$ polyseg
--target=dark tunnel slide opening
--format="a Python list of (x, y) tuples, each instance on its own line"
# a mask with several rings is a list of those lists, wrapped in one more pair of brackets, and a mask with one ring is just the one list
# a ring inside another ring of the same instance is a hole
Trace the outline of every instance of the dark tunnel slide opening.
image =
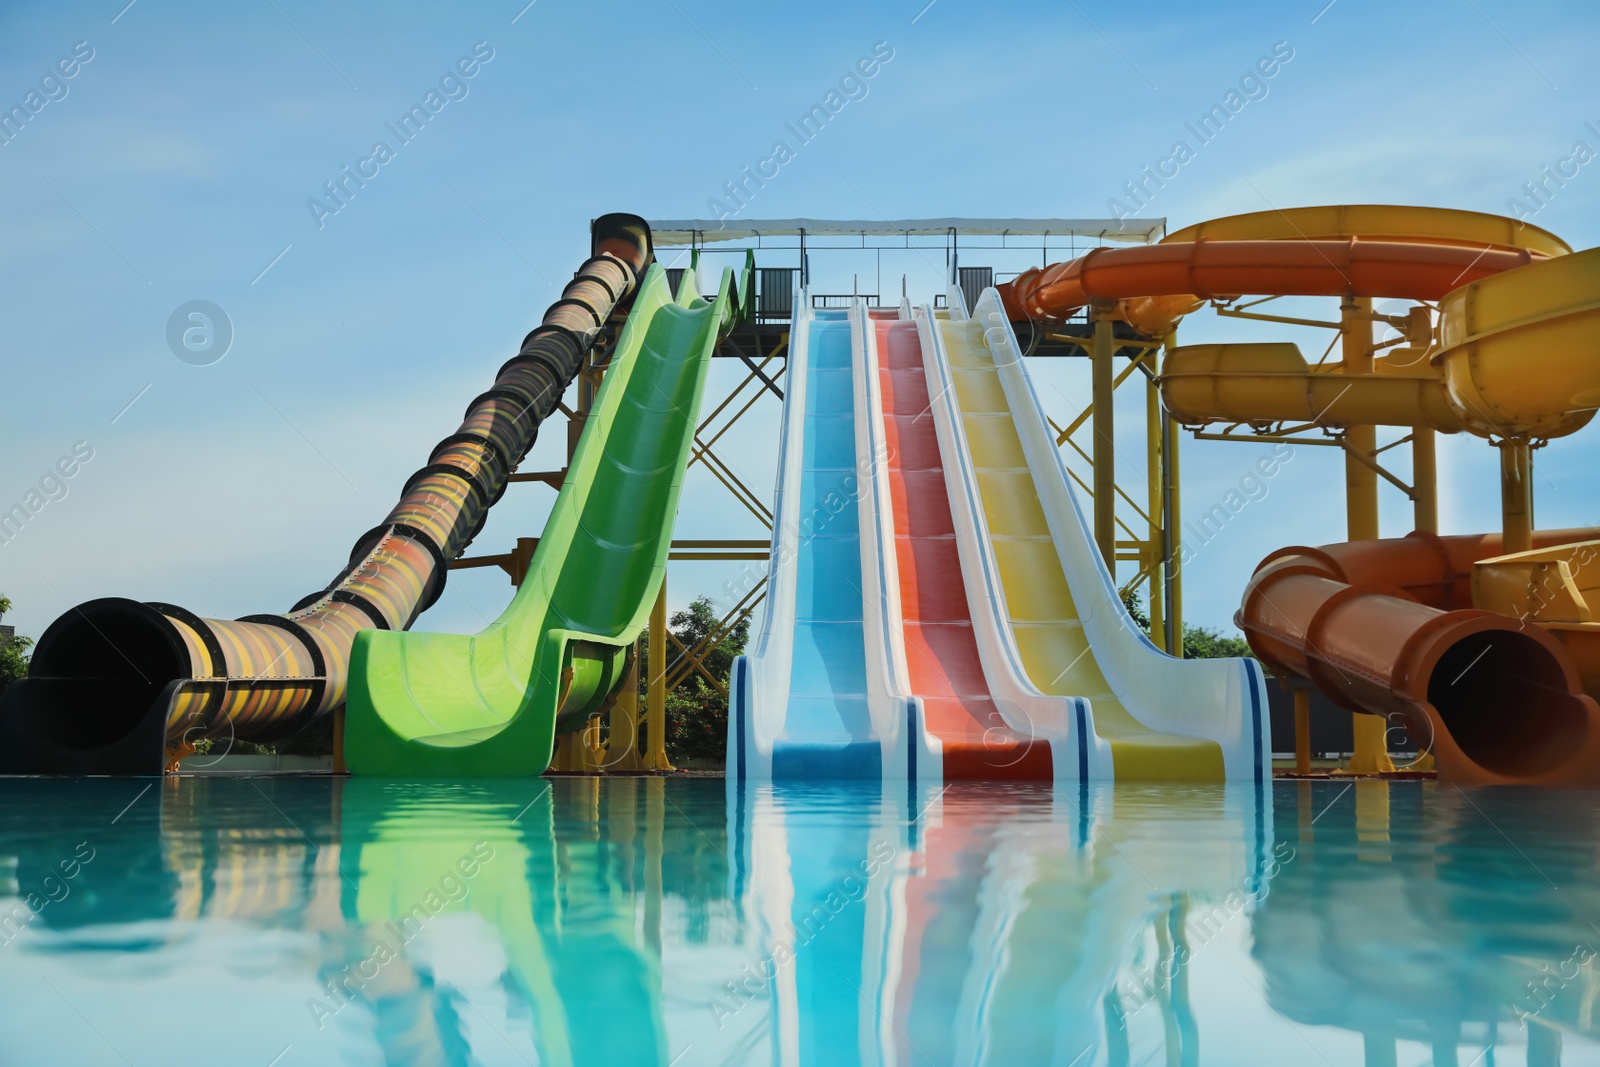
[(1508, 630), (1493, 630), (1470, 634), (1451, 647), (1437, 662), (1428, 681), (1428, 698), (1463, 754), (1485, 769), (1498, 774), (1524, 775), (1548, 772), (1570, 756), (1581, 741), (1587, 724), (1583, 701), (1569, 692), (1560, 662), (1546, 646), (1527, 635)]
[(120, 739), (141, 722), (172, 680), (189, 676), (192, 670), (186, 645), (169, 620), (153, 608), (129, 599), (109, 598), (88, 602), (60, 617), (41, 638), (26, 681), (15, 686), (37, 732), (62, 746), (80, 749), (100, 748)]

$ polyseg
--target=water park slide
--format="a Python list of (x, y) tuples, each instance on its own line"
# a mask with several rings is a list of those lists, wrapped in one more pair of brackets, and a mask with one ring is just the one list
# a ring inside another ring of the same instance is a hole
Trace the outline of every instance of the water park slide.
[[(1395, 295), (1439, 302), (1438, 340), (1427, 307), (1414, 308), (1403, 329), (1409, 346), (1375, 358), (1372, 374), (1355, 374), (1340, 364), (1308, 368), (1295, 345), (1278, 343), (1186, 346), (1173, 349), (1162, 369), (1162, 400), (1174, 417), (1189, 425), (1219, 422), (1315, 421), (1325, 426), (1382, 425), (1422, 427), (1450, 433), (1466, 430), (1480, 436), (1549, 438), (1571, 434), (1589, 423), (1600, 400), (1600, 376), (1591, 360), (1573, 357), (1590, 343), (1600, 315), (1600, 251), (1573, 253), (1553, 237), (1529, 226), (1522, 236), (1541, 251), (1532, 263), (1470, 280), (1454, 279), (1444, 291), (1414, 284), (1404, 293), (1373, 290), (1364, 295)], [(1419, 252), (1458, 246), (1445, 243), (1449, 236), (1474, 231), (1470, 224), (1488, 216), (1411, 209), (1421, 216), (1414, 228), (1425, 234), (1407, 239)], [(1274, 285), (1274, 277), (1266, 269), (1246, 281), (1250, 293)]]
[[(1592, 419), (1600, 394), (1595, 362), (1584, 357), (1600, 314), (1600, 249), (1576, 254), (1554, 235), (1495, 216), (1420, 208), (1306, 208), (1239, 216), (1181, 231), (1141, 257), (1107, 250), (1019, 278), (1006, 293), (1011, 312), (1059, 318), (1092, 300), (1116, 300), (1127, 317), (1163, 334), (1203, 296), (1312, 295), (1439, 301), (1438, 335), (1425, 308), (1409, 316), (1404, 333), (1410, 346), (1374, 361), (1372, 374), (1308, 368), (1293, 345), (1210, 345), (1176, 349), (1163, 371), (1163, 401), (1181, 422), (1268, 423), (1306, 419), (1328, 425), (1401, 425), (1524, 440), (1573, 433)], [(1600, 780), (1600, 723), (1581, 685), (1589, 643), (1484, 608), (1499, 605), (1462, 598), (1432, 606), (1394, 588), (1404, 569), (1395, 562), (1378, 568), (1373, 587), (1329, 561), (1331, 551), (1291, 547), (1267, 559), (1252, 582), (1238, 617), (1258, 654), (1281, 671), (1310, 678), (1347, 708), (1400, 718), (1414, 738), (1431, 738), (1446, 780), (1572, 783)], [(1400, 550), (1380, 540), (1365, 555), (1385, 559)], [(1530, 709), (1512, 722), (1495, 710), (1512, 704)], [(1475, 684), (1457, 685), (1471, 666)], [(1580, 618), (1562, 626), (1593, 626)]]
[[(1521, 617), (1475, 607), (1473, 591), (1475, 567), (1519, 556), (1502, 556), (1499, 534), (1442, 537), (1417, 531), (1404, 538), (1282, 549), (1267, 558), (1252, 577), (1236, 620), (1259, 657), (1281, 676), (1306, 677), (1343, 708), (1397, 718), (1409, 736), (1435, 753), (1441, 779), (1458, 783), (1593, 784), (1600, 782), (1600, 707), (1583, 690), (1581, 673), (1564, 645), (1543, 627)], [(1600, 537), (1600, 530), (1556, 530), (1534, 534), (1535, 551)]]
[(725, 271), (717, 298), (708, 303), (694, 293), (691, 273), (673, 302), (663, 269), (655, 265), (641, 284), (558, 498), (528, 570), (511, 604), (494, 623), (477, 635), (371, 632), (357, 636), (352, 656), (345, 749), (348, 766), (355, 774), (421, 776), (528, 776), (542, 774), (551, 759), (556, 733), (582, 725), (626, 675), (626, 661), (661, 587), (680, 492), (712, 351), (730, 309), (732, 271)]
[[(1536, 624), (1560, 642), (1573, 662), (1584, 691), (1593, 698), (1600, 694), (1600, 572), (1593, 564), (1600, 556), (1600, 539), (1569, 541), (1548, 547), (1540, 546), (1537, 532), (1532, 539), (1536, 547), (1525, 551), (1481, 559), (1472, 565), (1472, 606)], [(1591, 531), (1591, 537), (1600, 537), (1600, 531)]]
[[(1026, 405), (1015, 415), (1002, 388), (1005, 370), (962, 364), (954, 394), (944, 352), (953, 344), (971, 364), (990, 358), (975, 324), (936, 323), (933, 317), (870, 315), (859, 302), (847, 313), (810, 311), (800, 293), (780, 464), (772, 602), (754, 653), (736, 663), (730, 724), (731, 780), (801, 777), (902, 777), (929, 781), (995, 777), (1261, 778), (1263, 691), (1252, 663), (1182, 663), (1164, 656), (1136, 632), (1089, 542), (1058, 555), (1056, 539), (1085, 536), (1056, 454), (1046, 443), (1027, 449), (1023, 437), (1049, 439), (1026, 377), (1008, 383)], [(1014, 462), (973, 470), (968, 427), (982, 424), (975, 443), (983, 456), (1014, 455)], [(970, 409), (959, 431), (950, 404), (962, 393)], [(1004, 530), (992, 541), (983, 506), (998, 514)], [(1085, 590), (1070, 592), (1065, 553)], [(1053, 524), (1036, 498), (1042, 494), (1059, 510)], [(1054, 588), (1041, 593), (1039, 576), (1054, 572)], [(1080, 621), (1073, 596), (1094, 606)], [(1054, 476), (1056, 496), (1034, 484)], [(945, 470), (950, 456), (959, 456), (960, 474)], [(1146, 655), (1172, 666), (1150, 671)]]
[(884, 717), (907, 724), (906, 777), (926, 781), (1053, 777), (1050, 740), (1029, 722), (1014, 730), (990, 694), (970, 615), (918, 326), (907, 303), (898, 312), (855, 309), (857, 452), (875, 460), (862, 468), (861, 516), (863, 589), (878, 593), (869, 601), (867, 634), (869, 697), (890, 704)]
[(1287, 209), (1236, 215), (1177, 231), (1155, 245), (1124, 249), (1097, 248), (1074, 260), (1026, 271), (998, 288), (1009, 320), (1061, 320), (1094, 302), (1114, 303), (1118, 314), (1148, 336), (1163, 337), (1204, 300), (1250, 295), (1378, 297), (1434, 301), (1458, 287), (1510, 269), (1569, 252), (1569, 246), (1545, 231), (1497, 216), (1448, 209), (1355, 205)]
[(487, 391), (473, 401), (459, 430), (436, 447), (384, 521), (359, 539), (347, 565), (328, 587), (307, 597), (284, 615), (252, 615), (236, 621), (205, 619), (173, 605), (106, 597), (78, 606), (51, 625), (39, 640), (28, 678), (9, 687), (0, 701), (0, 773), (157, 774), (185, 742), (207, 737), (266, 741), (290, 735), (343, 704), (351, 647), (362, 630), (403, 630), (442, 593), (448, 563), (470, 543), (536, 437), (539, 426), (555, 407), (605, 323), (633, 291), (652, 254), (649, 228), (638, 216), (612, 213), (593, 222), (591, 255)]
[(1296, 344), (1283, 342), (1190, 344), (1170, 349), (1161, 368), (1160, 388), (1163, 404), (1174, 419), (1187, 426), (1216, 422), (1260, 424), (1264, 422), (1312, 423), (1331, 428), (1352, 425), (1416, 426), (1449, 434), (1465, 429), (1465, 421), (1450, 400), (1444, 382), (1426, 358), (1426, 346), (1398, 348), (1375, 360), (1373, 374), (1347, 374), (1340, 363), (1310, 366)]
[[(1163, 337), (1204, 299), (1249, 295), (1390, 298), (1441, 303), (1441, 346), (1435, 346), (1426, 309), (1412, 315), (1405, 328), (1409, 346), (1375, 359), (1372, 374), (1354, 374), (1338, 365), (1310, 368), (1295, 345), (1279, 343), (1188, 346), (1174, 349), (1162, 370), (1162, 402), (1185, 424), (1316, 420), (1325, 425), (1404, 425), (1500, 436), (1527, 434), (1549, 437), (1575, 432), (1592, 418), (1600, 384), (1567, 353), (1590, 335), (1595, 268), (1552, 233), (1501, 216), (1436, 208), (1353, 205), (1249, 213), (1202, 223), (1173, 233), (1158, 245), (1132, 249), (1096, 249), (1068, 263), (1028, 271), (999, 288), (1010, 319), (1061, 319), (1094, 302), (1114, 302), (1119, 315), (1150, 336)], [(1467, 320), (1474, 313), (1494, 318), (1495, 347)], [(1444, 310), (1476, 293), (1492, 278), (1489, 294), (1451, 315)], [(1448, 323), (1461, 323), (1452, 340)]]
[(875, 716), (868, 698), (858, 503), (863, 466), (857, 459), (851, 323), (846, 310), (812, 310), (808, 290), (796, 290), (774, 512), (774, 540), (767, 609), (754, 653), (736, 659), (731, 680), (728, 749), (730, 790), (743, 781), (789, 778), (877, 778), (891, 765), (892, 745), (901, 733), (896, 724)]
[(999, 710), (1017, 732), (1056, 741), (1056, 777), (1263, 781), (1267, 775), (1264, 677), (1253, 660), (1182, 661), (1160, 652), (1130, 619), (1075, 499), (997, 292), (985, 292), (971, 318), (965, 316), (958, 290), (950, 290), (950, 317), (940, 320), (927, 308), (918, 320), (928, 378), (968, 601), (985, 675)]
[(1600, 402), (1600, 362), (1591, 356), (1600, 324), (1600, 248), (1592, 248), (1459, 286), (1440, 299), (1437, 361), (1453, 403), (1460, 409), (1470, 431), (1480, 435), (1553, 437), (1571, 433), (1588, 423)]
[[(1593, 624), (1582, 610), (1563, 613), (1530, 584), (1529, 568), (1561, 567), (1562, 550), (1595, 535), (1590, 530), (1535, 533), (1531, 551), (1503, 556), (1500, 536), (1433, 539), (1432, 546), (1395, 540), (1280, 550), (1260, 565), (1238, 616), (1256, 651), (1280, 671), (1312, 679), (1322, 691), (1350, 710), (1395, 717), (1435, 752), (1443, 779), (1462, 782), (1592, 783), (1600, 779), (1600, 726), (1589, 680), (1600, 674)], [(1600, 249), (1570, 254), (1558, 240), (1531, 229), (1513, 232), (1550, 257), (1456, 286), (1445, 293), (1414, 292), (1413, 299), (1439, 298), (1438, 339), (1424, 310), (1410, 343), (1389, 359), (1410, 364), (1408, 380), (1388, 374), (1380, 359), (1372, 376), (1308, 371), (1291, 345), (1179, 347), (1163, 371), (1163, 400), (1184, 422), (1285, 420), (1303, 417), (1305, 403), (1325, 425), (1369, 424), (1414, 426), (1500, 438), (1545, 438), (1573, 433), (1591, 420), (1600, 397), (1600, 372), (1586, 354), (1600, 319)], [(1456, 586), (1434, 596), (1410, 588), (1439, 570), (1443, 558)], [(1526, 594), (1527, 610), (1515, 606), (1517, 598), (1489, 595), (1497, 573)], [(1431, 241), (1461, 234), (1452, 212), (1432, 226)], [(1510, 719), (1498, 709), (1515, 706), (1525, 711)]]

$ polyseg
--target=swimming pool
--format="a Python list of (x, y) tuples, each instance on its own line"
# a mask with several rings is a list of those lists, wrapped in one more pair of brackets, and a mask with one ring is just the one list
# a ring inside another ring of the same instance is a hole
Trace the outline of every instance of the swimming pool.
[(0, 1062), (79, 1064), (907, 1064), (1600, 1063), (1595, 1017), (1600, 941), (1600, 794), (1462, 789), (1423, 783), (1280, 783), (1273, 787), (967, 785), (909, 792), (903, 782), (728, 789), (721, 780), (593, 779), (411, 783), (369, 779), (192, 777), (168, 779), (0, 779)]

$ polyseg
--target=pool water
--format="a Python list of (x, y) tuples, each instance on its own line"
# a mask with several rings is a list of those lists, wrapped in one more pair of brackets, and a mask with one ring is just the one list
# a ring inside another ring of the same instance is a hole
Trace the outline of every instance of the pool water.
[(944, 790), (853, 784), (729, 790), (721, 780), (597, 779), (423, 783), (363, 779), (194, 777), (169, 779), (0, 779), (0, 1064), (841, 1064), (1599, 1064), (1600, 794), (1467, 789), (1423, 783), (1280, 783), (1271, 788), (959, 786)]

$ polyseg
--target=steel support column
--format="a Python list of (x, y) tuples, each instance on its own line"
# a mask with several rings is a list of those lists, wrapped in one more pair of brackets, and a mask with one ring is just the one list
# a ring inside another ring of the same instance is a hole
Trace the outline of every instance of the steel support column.
[(1166, 624), (1165, 582), (1167, 578), (1167, 544), (1164, 527), (1165, 523), (1162, 452), (1165, 443), (1162, 435), (1161, 405), (1157, 383), (1159, 368), (1159, 349), (1151, 348), (1138, 357), (1147, 364), (1145, 407), (1147, 506), (1147, 547), (1140, 565), (1148, 570), (1148, 611), (1152, 641), (1165, 651), (1171, 651)]
[(1093, 524), (1095, 543), (1114, 577), (1116, 570), (1116, 502), (1114, 420), (1113, 312), (1111, 308), (1097, 306), (1093, 312), (1093, 335), (1091, 355), (1092, 390)]
[[(1163, 617), (1166, 648), (1170, 654), (1181, 658), (1183, 654), (1182, 589), (1182, 570), (1179, 562), (1181, 549), (1179, 474), (1179, 442), (1178, 427), (1163, 405), (1159, 411), (1159, 430), (1162, 440), (1159, 475), (1162, 489), (1163, 593), (1165, 601)], [(1175, 331), (1166, 338), (1165, 346), (1168, 353), (1177, 345), (1177, 336)]]
[(1508, 438), (1496, 444), (1500, 455), (1503, 552), (1508, 553), (1527, 551), (1532, 548), (1533, 516), (1532, 454), (1528, 438)]
[(665, 579), (650, 616), (649, 658), (646, 721), (648, 737), (648, 749), (644, 759), (644, 767), (648, 770), (666, 771), (674, 769), (667, 756), (665, 745), (666, 721), (666, 660), (667, 624)]
[[(1378, 475), (1373, 466), (1356, 456), (1376, 457), (1376, 426), (1348, 426), (1344, 436), (1347, 448), (1345, 471), (1347, 518), (1347, 538), (1352, 541), (1376, 539), (1379, 535)], [(1340, 325), (1343, 369), (1346, 374), (1370, 375), (1374, 368), (1372, 333), (1372, 299), (1367, 297), (1346, 298), (1341, 305)], [(1351, 712), (1353, 720), (1354, 751), (1347, 769), (1355, 774), (1394, 771), (1394, 766), (1387, 753), (1385, 720), (1379, 716)]]
[(1436, 434), (1434, 430), (1418, 426), (1412, 432), (1414, 529), (1432, 533), (1438, 533)]
[(639, 719), (638, 714), (639, 646), (637, 641), (629, 658), (628, 670), (610, 709), (610, 734), (607, 742), (604, 769), (608, 771), (636, 771), (642, 769), (642, 762), (638, 748)]

